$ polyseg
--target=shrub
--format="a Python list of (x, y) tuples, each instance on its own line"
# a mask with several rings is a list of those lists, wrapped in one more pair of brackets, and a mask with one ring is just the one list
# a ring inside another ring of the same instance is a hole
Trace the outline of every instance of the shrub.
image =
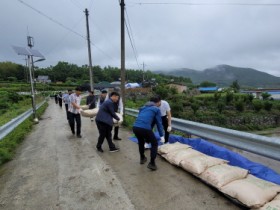
[(253, 102), (253, 106), (255, 111), (258, 112), (263, 108), (263, 104), (262, 101), (258, 100), (254, 100)]
[(242, 99), (238, 99), (240, 100), (236, 101), (235, 106), (236, 110), (240, 112), (243, 112), (244, 110), (244, 103)]
[(264, 104), (264, 109), (268, 111), (272, 111), (271, 110), (273, 106), (273, 104), (271, 102), (267, 101), (265, 101)]
[(221, 114), (225, 107), (225, 105), (224, 101), (220, 100), (219, 100), (217, 104), (217, 108), (220, 114)]
[(194, 114), (196, 114), (200, 106), (199, 105), (197, 101), (193, 101), (191, 104), (191, 109), (193, 110)]
[(226, 104), (228, 105), (233, 101), (234, 95), (233, 93), (228, 91), (226, 94)]

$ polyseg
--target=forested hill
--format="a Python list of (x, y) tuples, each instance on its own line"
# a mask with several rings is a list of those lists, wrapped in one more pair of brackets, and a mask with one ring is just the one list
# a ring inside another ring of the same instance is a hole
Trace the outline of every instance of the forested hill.
[[(83, 84), (89, 82), (89, 69), (87, 65), (79, 66), (65, 62), (58, 62), (57, 65), (39, 69), (35, 67), (35, 75), (36, 79), (39, 75), (46, 75), (54, 82), (61, 82), (71, 84)], [(168, 83), (173, 82), (185, 84), (191, 84), (192, 82), (189, 78), (176, 76), (159, 74), (149, 71), (136, 70), (132, 70), (126, 69), (126, 76), (127, 82), (136, 82), (141, 83), (143, 80), (147, 81), (151, 81), (157, 83)], [(0, 62), (0, 81), (24, 81), (28, 76), (28, 69), (24, 66), (17, 64), (9, 62)], [(94, 83), (97, 83), (103, 81), (111, 82), (120, 80), (120, 69), (115, 67), (110, 66), (102, 68), (99, 66), (93, 66), (93, 75)]]
[(219, 65), (213, 68), (208, 68), (202, 71), (198, 71), (190, 69), (179, 69), (167, 71), (156, 71), (156, 73), (163, 73), (168, 75), (181, 76), (189, 78), (193, 81), (194, 84), (199, 84), (204, 81), (214, 82), (219, 86), (223, 87), (224, 86), (230, 86), (234, 80), (238, 80), (238, 83), (243, 87), (260, 87), (264, 88), (275, 87), (280, 87), (280, 78), (260, 71), (250, 68), (243, 68), (235, 67), (227, 65)]

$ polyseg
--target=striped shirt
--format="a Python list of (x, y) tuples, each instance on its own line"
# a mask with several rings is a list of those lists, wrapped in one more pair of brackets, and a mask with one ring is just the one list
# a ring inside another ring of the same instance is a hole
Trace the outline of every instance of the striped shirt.
[(69, 106), (68, 111), (72, 113), (76, 114), (80, 113), (77, 111), (79, 110), (75, 108), (72, 103), (74, 103), (78, 105), (79, 106), (80, 106), (81, 98), (82, 97), (75, 94), (77, 93), (74, 93), (70, 95), (69, 98)]

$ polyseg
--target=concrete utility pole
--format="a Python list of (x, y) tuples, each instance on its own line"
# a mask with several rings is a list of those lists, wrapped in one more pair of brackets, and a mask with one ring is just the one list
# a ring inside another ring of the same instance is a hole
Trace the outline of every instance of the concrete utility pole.
[(142, 65), (143, 65), (143, 73), (142, 77), (143, 75), (142, 82), (142, 86), (144, 82), (144, 76), (145, 68), (146, 64), (145, 66), (144, 61)]
[(121, 0), (120, 4), (121, 10), (121, 92), (122, 100), (124, 108), (123, 112), (124, 110), (123, 116), (125, 116), (125, 77), (126, 79), (125, 72), (125, 18), (124, 14), (125, 6), (124, 0)]
[[(35, 123), (39, 122), (38, 118), (36, 116), (36, 102), (34, 86), (34, 72), (33, 59), (33, 55), (28, 55), (29, 72), (31, 88), (32, 105), (33, 113), (33, 119)], [(33, 37), (29, 36), (27, 36), (27, 44), (30, 49), (34, 46), (34, 44)]]
[(88, 50), (89, 63), (89, 67), (90, 83), (91, 91), (95, 90), (94, 89), (93, 84), (93, 80), (92, 65), (91, 51), (90, 38), (89, 25), (88, 18), (89, 14), (87, 9), (85, 9), (86, 21), (87, 34)]

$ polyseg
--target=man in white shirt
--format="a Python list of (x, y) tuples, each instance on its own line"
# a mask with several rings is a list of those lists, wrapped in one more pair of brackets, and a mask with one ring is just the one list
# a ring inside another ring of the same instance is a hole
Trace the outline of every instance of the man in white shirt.
[[(160, 100), (160, 104), (159, 108), (161, 113), (162, 124), (164, 129), (165, 134), (164, 138), (164, 142), (161, 143), (168, 143), (169, 139), (169, 134), (172, 129), (171, 124), (171, 109), (169, 103), (166, 101), (161, 99), (160, 96), (158, 96), (161, 101)], [(154, 127), (155, 123), (154, 121), (152, 124), (152, 127)], [(147, 147), (149, 146), (145, 145), (146, 148), (149, 148)]]
[(78, 86), (75, 90), (75, 93), (71, 94), (69, 97), (69, 109), (68, 107), (69, 115), (69, 122), (71, 130), (73, 135), (75, 135), (75, 120), (76, 122), (76, 134), (78, 138), (82, 138), (81, 133), (81, 122), (80, 109), (81, 95), (80, 97), (81, 92), (81, 88), (79, 87)]

